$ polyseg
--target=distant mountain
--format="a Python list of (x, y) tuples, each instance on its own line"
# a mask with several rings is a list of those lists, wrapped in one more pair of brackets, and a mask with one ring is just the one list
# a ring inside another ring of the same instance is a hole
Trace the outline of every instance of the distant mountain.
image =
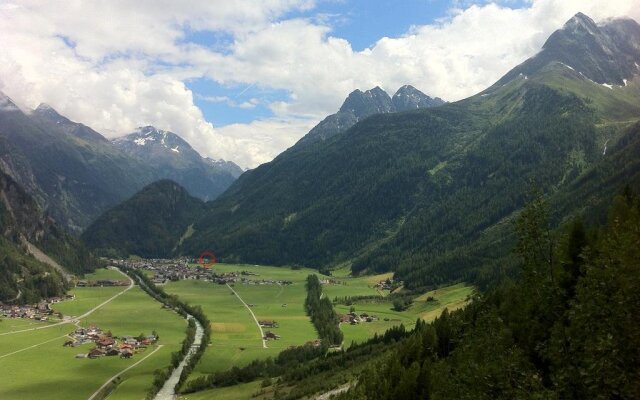
[(232, 175), (236, 179), (245, 171), (239, 166), (231, 161), (227, 161), (222, 159), (218, 159), (218, 160), (207, 157), (205, 157), (205, 162), (209, 163), (215, 167), (225, 171)]
[(445, 103), (442, 99), (430, 97), (409, 85), (405, 85), (398, 90), (392, 98), (382, 89), (378, 87), (363, 92), (359, 89), (351, 92), (337, 113), (328, 116), (299, 141), (295, 146), (302, 146), (325, 140), (345, 131), (358, 122), (372, 115), (404, 111), (438, 106)]
[(145, 126), (130, 134), (112, 141), (115, 147), (124, 153), (142, 161), (146, 165), (152, 168), (156, 179), (170, 179), (178, 182), (188, 190), (191, 194), (204, 200), (209, 200), (213, 199), (223, 192), (236, 178), (242, 172), (240, 168), (231, 162), (222, 161), (218, 162), (203, 158), (184, 140), (174, 133), (157, 129), (151, 126)]
[(66, 288), (66, 280), (70, 273), (81, 273), (92, 270), (97, 266), (97, 262), (79, 241), (69, 236), (56, 226), (53, 220), (43, 213), (34, 200), (9, 176), (0, 172), (0, 255), (0, 302), (32, 303), (41, 298), (63, 294)]
[[(551, 36), (541, 53), (511, 71), (484, 92), (458, 102), (400, 113), (379, 113), (359, 121), (344, 133), (331, 136), (314, 130), (305, 138), (313, 145), (301, 145), (305, 139), (270, 162), (243, 174), (223, 195), (210, 204), (208, 212), (194, 224), (195, 233), (180, 246), (179, 252), (195, 255), (201, 248), (210, 248), (225, 261), (289, 265), (323, 266), (350, 265), (354, 272), (391, 270), (410, 287), (431, 286), (462, 279), (481, 284), (493, 279), (513, 263), (507, 256), (513, 244), (511, 221), (525, 203), (533, 182), (562, 213), (555, 216), (556, 221), (569, 217), (579, 203), (579, 210), (595, 218), (609, 199), (625, 182), (640, 189), (640, 75), (627, 67), (640, 62), (634, 51), (640, 42), (639, 25), (631, 20), (616, 20), (597, 26), (580, 13)], [(388, 110), (390, 103), (378, 90), (367, 96), (356, 93), (341, 112), (320, 123), (315, 129), (330, 121), (354, 122), (356, 110)], [(377, 99), (367, 107), (359, 107), (363, 98)]]
[(190, 195), (187, 191), (175, 182), (168, 180), (162, 180), (149, 185), (124, 202), (109, 210), (97, 219), (82, 235), (82, 240), (99, 254), (115, 257), (125, 257), (132, 254), (148, 258), (167, 257), (171, 255), (177, 243), (184, 237), (188, 237), (190, 231), (189, 226), (205, 211), (205, 205), (203, 201)]
[[(72, 121), (61, 115), (48, 105), (43, 104), (31, 113), (24, 112), (5, 95), (0, 93), (0, 170), (11, 176), (63, 227), (76, 234), (107, 209), (119, 203), (153, 181), (166, 178), (172, 178), (184, 185), (196, 195), (204, 199), (213, 199), (228, 187), (239, 173), (229, 165), (216, 165), (202, 158), (184, 141), (176, 135), (168, 132), (162, 133), (150, 127), (144, 128), (114, 144), (89, 127)], [(135, 141), (142, 143), (147, 134), (151, 137), (158, 138), (158, 145), (151, 145), (150, 139), (147, 146), (137, 146)], [(166, 147), (161, 143), (166, 134)]]

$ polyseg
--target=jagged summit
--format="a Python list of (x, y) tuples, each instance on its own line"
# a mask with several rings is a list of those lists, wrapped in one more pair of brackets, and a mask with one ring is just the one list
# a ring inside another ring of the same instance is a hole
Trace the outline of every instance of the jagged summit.
[(130, 145), (153, 147), (157, 147), (156, 151), (164, 151), (177, 154), (184, 152), (192, 153), (191, 156), (195, 156), (193, 153), (197, 154), (187, 142), (175, 133), (157, 128), (149, 125), (149, 126), (140, 127), (130, 134), (114, 139), (113, 142), (115, 145), (120, 147)]
[(403, 85), (391, 98), (388, 93), (378, 86), (363, 92), (359, 88), (350, 93), (343, 103), (338, 112), (327, 117), (322, 121), (298, 142), (295, 146), (303, 146), (327, 139), (347, 130), (361, 120), (372, 115), (412, 110), (437, 106), (445, 103), (442, 99), (432, 98), (410, 85)]
[(625, 81), (630, 80), (640, 72), (640, 25), (635, 21), (627, 18), (610, 20), (598, 24), (583, 13), (577, 13), (560, 29), (555, 31), (547, 40), (543, 46), (542, 51), (515, 68), (498, 81), (496, 85), (503, 85), (521, 75), (528, 76), (536, 74), (554, 63), (560, 63), (572, 69), (583, 79), (587, 79), (603, 85), (625, 85)]
[(48, 119), (59, 123), (66, 122), (70, 122), (70, 120), (59, 113), (51, 106), (45, 103), (40, 103), (36, 109), (34, 110), (34, 114)]
[(393, 112), (394, 110), (393, 104), (389, 95), (382, 89), (378, 85), (372, 89), (363, 92), (358, 89), (349, 94), (338, 112), (351, 112), (356, 118), (361, 119), (373, 114), (382, 113)]
[(13, 102), (11, 98), (2, 92), (0, 90), (0, 111), (20, 111), (19, 107)]
[(396, 112), (406, 111), (415, 109), (432, 107), (441, 105), (446, 102), (438, 97), (432, 98), (410, 85), (405, 85), (400, 88), (397, 91), (393, 96), (392, 101)]

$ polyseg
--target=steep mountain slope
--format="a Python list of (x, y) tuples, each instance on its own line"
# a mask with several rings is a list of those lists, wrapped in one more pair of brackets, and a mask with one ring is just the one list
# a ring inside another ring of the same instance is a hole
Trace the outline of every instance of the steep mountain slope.
[(115, 147), (124, 153), (142, 161), (146, 165), (153, 169), (154, 179), (170, 179), (180, 183), (193, 195), (206, 200), (210, 200), (218, 196), (239, 176), (232, 166), (221, 167), (216, 163), (206, 160), (185, 141), (174, 133), (157, 129), (151, 126), (140, 128), (135, 132), (112, 141)]
[[(510, 250), (510, 220), (525, 202), (532, 181), (558, 204), (579, 200), (601, 201), (621, 175), (637, 184), (638, 162), (627, 151), (637, 132), (634, 123), (640, 119), (640, 81), (636, 72), (621, 69), (617, 77), (625, 84), (616, 86), (600, 85), (591, 71), (578, 69), (584, 64), (567, 65), (573, 60), (593, 59), (604, 65), (603, 55), (584, 43), (603, 42), (611, 32), (626, 31), (606, 60), (636, 57), (631, 51), (640, 41), (636, 22), (613, 20), (595, 30), (574, 29), (587, 18), (579, 14), (553, 35), (577, 44), (569, 49), (576, 54), (558, 59), (549, 44), (537, 56), (519, 66), (486, 91), (465, 100), (433, 108), (398, 114), (376, 114), (357, 123), (345, 134), (290, 149), (271, 162), (246, 173), (212, 204), (211, 209), (194, 227), (196, 233), (184, 242), (181, 251), (188, 254), (212, 247), (224, 260), (279, 264), (332, 265), (348, 262), (356, 272), (364, 270), (394, 270), (411, 286), (431, 285), (458, 279), (481, 280), (503, 266), (500, 258)], [(618, 157), (625, 152), (632, 162), (618, 163)], [(610, 169), (615, 163), (624, 169), (616, 173)], [(591, 193), (586, 188), (598, 181)], [(617, 79), (605, 83), (616, 85)]]
[(71, 272), (81, 273), (95, 269), (97, 262), (79, 241), (68, 236), (54, 224), (53, 220), (41, 212), (35, 201), (14, 181), (6, 174), (0, 172), (0, 301), (34, 302), (43, 297), (63, 294), (65, 287), (65, 280)]
[(70, 232), (78, 233), (105, 210), (129, 197), (147, 184), (159, 179), (171, 177), (186, 185), (200, 197), (210, 199), (222, 192), (234, 179), (234, 172), (227, 166), (212, 165), (203, 159), (177, 136), (172, 134), (171, 139), (184, 151), (172, 157), (161, 152), (128, 152), (106, 140), (103, 136), (86, 126), (69, 120), (47, 105), (41, 105), (31, 113), (22, 112), (6, 95), (0, 93), (0, 170), (10, 175), (33, 196), (41, 207), (46, 208), (51, 216)]
[(311, 130), (308, 134), (301, 138), (295, 146), (299, 147), (325, 140), (345, 131), (358, 122), (372, 115), (404, 111), (438, 106), (445, 103), (441, 98), (431, 98), (408, 84), (398, 90), (392, 98), (383, 90), (378, 87), (365, 91), (355, 90), (349, 95), (337, 113), (327, 117)]
[(190, 196), (186, 190), (173, 181), (167, 180), (162, 180), (149, 185), (129, 199), (100, 216), (82, 235), (82, 239), (90, 248), (95, 249), (98, 253), (115, 257), (125, 257), (132, 254), (150, 258), (169, 256), (176, 245), (192, 223), (205, 209), (204, 202), (197, 198)]
[[(72, 231), (77, 232), (106, 208), (122, 199), (151, 180), (151, 174), (140, 163), (120, 153), (97, 133), (84, 126), (72, 122), (60, 116), (48, 107), (40, 107), (31, 115), (22, 112), (4, 95), (5, 102), (13, 106), (0, 108), (0, 163), (2, 171), (10, 175), (26, 189), (41, 205), (46, 207), (53, 218)], [(138, 171), (135, 175), (131, 176), (131, 171)]]

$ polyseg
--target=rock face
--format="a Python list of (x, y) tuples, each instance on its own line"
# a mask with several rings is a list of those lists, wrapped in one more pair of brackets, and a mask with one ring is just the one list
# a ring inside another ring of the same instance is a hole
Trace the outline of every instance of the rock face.
[(326, 140), (345, 131), (363, 119), (376, 114), (382, 114), (412, 110), (437, 106), (445, 103), (442, 99), (429, 97), (420, 91), (409, 85), (405, 85), (398, 90), (392, 98), (379, 86), (364, 92), (358, 89), (349, 94), (337, 113), (328, 116), (299, 141), (295, 146), (303, 146)]

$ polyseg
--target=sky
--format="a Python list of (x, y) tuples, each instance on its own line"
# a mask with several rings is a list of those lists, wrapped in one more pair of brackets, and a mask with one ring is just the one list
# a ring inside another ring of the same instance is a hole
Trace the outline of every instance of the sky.
[(402, 85), (410, 84), (431, 96), (454, 102), (479, 92), (500, 78), (504, 73), (538, 52), (548, 36), (580, 11), (600, 22), (617, 17), (630, 17), (640, 22), (640, 0), (477, 0), (276, 0), (248, 1), (208, 0), (138, 0), (80, 1), (0, 0), (0, 90), (26, 110), (46, 102), (68, 118), (90, 126), (111, 139), (148, 125), (178, 133), (204, 156), (233, 161), (247, 169), (271, 160), (294, 143), (326, 116), (335, 112), (350, 92), (380, 86), (391, 95)]

